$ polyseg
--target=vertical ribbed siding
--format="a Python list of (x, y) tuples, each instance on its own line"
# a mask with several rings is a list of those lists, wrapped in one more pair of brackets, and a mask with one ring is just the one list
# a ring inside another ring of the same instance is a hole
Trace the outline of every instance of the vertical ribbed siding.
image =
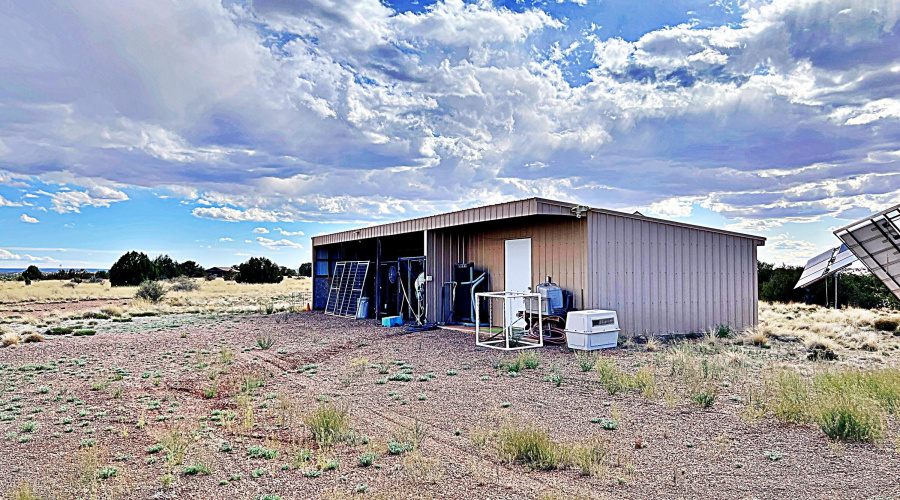
[(474, 262), (476, 267), (489, 273), (489, 285), (491, 290), (503, 290), (505, 281), (504, 244), (506, 239), (532, 238), (532, 271), (531, 280), (534, 285), (542, 283), (547, 275), (553, 276), (553, 281), (572, 293), (575, 306), (579, 308), (588, 301), (581, 296), (587, 288), (586, 268), (588, 247), (585, 235), (586, 218), (578, 219), (572, 217), (528, 217), (463, 227), (455, 227), (426, 231), (427, 273), (434, 278), (427, 288), (428, 294), (429, 319), (434, 321), (440, 318), (441, 288), (444, 282), (452, 279), (452, 266), (461, 262)]
[(466, 244), (468, 236), (452, 229), (425, 231), (426, 262), (426, 275), (432, 276), (432, 282), (426, 282), (427, 319), (433, 322), (443, 320), (439, 317), (441, 312), (441, 295), (444, 282), (452, 280), (453, 272), (453, 266), (458, 263), (468, 261)]
[(607, 213), (589, 212), (587, 219), (586, 238), (588, 247), (586, 273), (588, 284), (585, 308), (616, 309), (623, 331), (635, 333), (682, 333), (702, 331), (717, 324), (726, 324), (738, 329), (756, 323), (758, 299), (756, 257), (758, 240)]

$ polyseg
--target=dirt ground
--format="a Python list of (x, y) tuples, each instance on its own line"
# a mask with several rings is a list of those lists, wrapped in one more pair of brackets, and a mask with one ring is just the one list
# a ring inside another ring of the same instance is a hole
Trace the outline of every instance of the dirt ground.
[[(659, 394), (648, 396), (626, 390), (612, 395), (598, 382), (595, 371), (582, 371), (577, 358), (564, 347), (541, 348), (539, 367), (514, 374), (505, 367), (514, 356), (477, 348), (468, 334), (445, 330), (411, 333), (311, 312), (287, 314), (183, 314), (133, 318), (131, 322), (98, 321), (91, 336), (47, 336), (45, 341), (0, 349), (0, 430), (3, 436), (0, 454), (0, 492), (26, 481), (44, 496), (60, 498), (308, 498), (900, 498), (900, 447), (889, 438), (872, 443), (835, 444), (815, 427), (783, 424), (772, 418), (746, 419), (747, 389), (740, 379), (757, 377), (772, 356), (783, 356), (789, 350), (742, 348), (748, 368), (719, 387), (715, 404), (704, 410), (670, 389), (658, 354), (637, 346), (601, 352), (625, 371), (653, 365), (660, 375)], [(543, 472), (501, 460), (491, 445), (492, 431), (505, 424), (545, 427), (559, 443), (575, 443), (595, 434), (604, 443), (604, 462), (594, 475), (583, 475), (572, 466)], [(319, 448), (299, 418), (326, 402), (348, 409), (356, 438), (329, 448)], [(189, 437), (181, 464), (149, 451), (172, 429)], [(387, 445), (414, 432), (418, 450), (392, 455)], [(278, 452), (275, 458), (250, 458), (247, 447), (255, 444)], [(250, 377), (265, 381), (261, 387), (239, 390)], [(385, 380), (401, 371), (412, 372), (410, 381)], [(367, 452), (375, 453), (374, 465), (362, 466), (359, 458)], [(606, 431), (597, 419), (617, 420), (617, 428)], [(189, 475), (185, 467), (203, 463), (205, 471)], [(257, 338), (275, 340), (269, 350), (258, 347)], [(98, 479), (97, 471), (112, 468), (114, 476)], [(308, 448), (313, 459), (299, 458)]]

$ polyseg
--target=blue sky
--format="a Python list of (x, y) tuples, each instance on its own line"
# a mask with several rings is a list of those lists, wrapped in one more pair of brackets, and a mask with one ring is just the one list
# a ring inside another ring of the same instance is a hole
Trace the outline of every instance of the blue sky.
[(900, 6), (895, 0), (677, 1), (548, 0), (544, 1), (213, 0), (128, 2), (77, 0), (60, 4), (0, 0), (4, 16), (0, 17), (0, 267), (107, 267), (124, 251), (136, 249), (212, 266), (236, 263), (260, 254), (292, 267), (309, 260), (311, 235), (524, 197), (543, 196), (764, 235), (769, 239), (761, 259), (797, 264), (837, 243), (830, 230), (900, 201)]

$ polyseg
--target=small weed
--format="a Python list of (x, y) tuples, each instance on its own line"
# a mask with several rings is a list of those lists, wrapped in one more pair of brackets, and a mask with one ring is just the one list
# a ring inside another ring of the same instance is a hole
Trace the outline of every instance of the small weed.
[(598, 356), (594, 353), (578, 351), (575, 356), (576, 361), (580, 367), (583, 372), (588, 372), (593, 369), (597, 362)]
[(359, 465), (363, 467), (367, 467), (374, 464), (376, 458), (376, 454), (371, 452), (365, 452), (360, 455), (358, 461)]
[(259, 334), (256, 338), (257, 345), (260, 349), (267, 350), (271, 348), (275, 343), (275, 338), (270, 334)]
[(247, 447), (247, 453), (249, 457), (253, 458), (274, 459), (278, 457), (279, 451), (275, 449), (267, 448), (261, 445), (251, 445)]
[(184, 475), (208, 475), (212, 472), (209, 466), (203, 463), (198, 463), (186, 466), (185, 466), (183, 470)]
[(97, 472), (99, 479), (103, 480), (112, 478), (117, 476), (119, 472), (119, 468), (112, 466), (108, 466), (100, 469)]
[(518, 358), (520, 363), (523, 368), (528, 369), (537, 369), (541, 362), (541, 356), (537, 351), (533, 350), (526, 351), (522, 351), (518, 354)]

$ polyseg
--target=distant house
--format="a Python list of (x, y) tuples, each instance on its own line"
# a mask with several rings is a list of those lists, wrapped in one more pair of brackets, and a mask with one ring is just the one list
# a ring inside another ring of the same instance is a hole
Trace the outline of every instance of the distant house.
[(236, 271), (231, 267), (213, 267), (206, 270), (207, 275), (212, 276), (219, 278), (223, 278), (230, 279), (234, 275)]

